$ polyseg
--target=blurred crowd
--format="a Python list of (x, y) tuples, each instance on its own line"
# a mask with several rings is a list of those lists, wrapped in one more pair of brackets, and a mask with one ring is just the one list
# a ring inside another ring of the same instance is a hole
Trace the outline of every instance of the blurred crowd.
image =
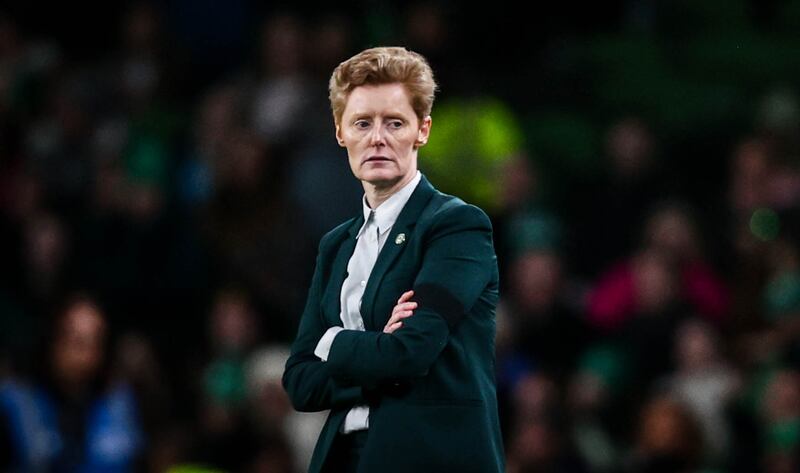
[[(121, 8), (115, 40), (88, 55), (78, 54), (60, 39), (34, 34), (10, 12), (0, 12), (0, 471), (303, 472), (326, 414), (293, 412), (279, 381), (310, 281), (319, 237), (357, 211), (362, 192), (334, 138), (326, 84), (333, 67), (364, 47), (387, 42), (404, 45), (429, 57), (442, 91), (434, 107), (431, 143), (420, 152), (420, 166), (436, 186), (485, 208), (493, 221), (502, 284), (496, 338), (498, 395), (509, 472), (710, 472), (797, 472), (800, 464), (800, 100), (792, 88), (770, 81), (748, 89), (754, 99), (737, 102), (710, 122), (689, 123), (680, 102), (697, 96), (666, 96), (667, 107), (657, 108), (648, 97), (662, 88), (642, 86), (647, 99), (630, 105), (631, 89), (619, 91), (614, 113), (581, 112), (580, 104), (608, 104), (609, 96), (579, 88), (573, 78), (584, 66), (573, 37), (552, 39), (526, 62), (495, 70), (493, 59), (472, 58), (460, 46), (474, 30), (454, 26), (447, 2), (414, 3), (402, 8), (376, 1), (368, 15), (348, 16), (330, 9), (249, 11), (244, 1), (205, 10), (194, 19), (173, 15), (182, 2), (134, 3)], [(623, 20), (612, 27), (657, 36), (655, 2), (620, 2)], [(757, 25), (774, 25), (777, 7), (743, 15)], [(570, 114), (540, 113), (549, 94), (565, 103)], [(795, 8), (798, 2), (766, 2)]]

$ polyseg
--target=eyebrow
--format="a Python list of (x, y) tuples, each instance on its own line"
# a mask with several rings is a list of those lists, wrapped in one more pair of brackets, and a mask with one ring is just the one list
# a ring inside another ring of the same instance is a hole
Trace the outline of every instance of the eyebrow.
[[(352, 119), (354, 121), (364, 119), (372, 119), (374, 115), (364, 112), (360, 112), (362, 113), (357, 113), (353, 114)], [(385, 119), (390, 120), (400, 120), (405, 122), (409, 121), (409, 119), (400, 114), (389, 114), (384, 117)]]

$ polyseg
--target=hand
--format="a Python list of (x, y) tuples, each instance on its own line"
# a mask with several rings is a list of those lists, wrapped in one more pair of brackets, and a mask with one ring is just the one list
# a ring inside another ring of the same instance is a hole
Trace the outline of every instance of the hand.
[(417, 302), (408, 302), (415, 292), (411, 290), (402, 294), (393, 310), (390, 318), (384, 327), (383, 332), (388, 334), (392, 333), (401, 327), (403, 323), (402, 319), (413, 315), (413, 311), (417, 306)]

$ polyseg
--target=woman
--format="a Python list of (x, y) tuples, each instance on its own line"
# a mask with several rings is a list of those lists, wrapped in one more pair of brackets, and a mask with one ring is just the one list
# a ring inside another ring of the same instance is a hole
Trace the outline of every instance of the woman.
[(0, 429), (9, 433), (0, 437), (0, 451), (10, 452), (10, 464), (0, 466), (5, 471), (35, 472), (45, 471), (95, 473), (136, 471), (144, 442), (135, 394), (127, 384), (114, 379), (109, 365), (110, 343), (106, 316), (94, 300), (86, 296), (75, 296), (53, 320), (46, 348), (41, 354), (47, 358), (35, 368), (43, 370), (31, 383), (10, 379), (0, 384), (0, 419), (6, 423)]
[(498, 274), (490, 221), (482, 210), (436, 190), (417, 170), (417, 155), (431, 133), (431, 110), (436, 86), (430, 66), (421, 55), (401, 48), (382, 47), (365, 50), (340, 64), (333, 72), (329, 88), (338, 144), (347, 150), (350, 168), (365, 190), (361, 212), (322, 237), (314, 274), (297, 335), (282, 381), (297, 411), (332, 410), (317, 442), (309, 471), (408, 472), (503, 472), (503, 453), (498, 420), (494, 378), (495, 309), (498, 298)]

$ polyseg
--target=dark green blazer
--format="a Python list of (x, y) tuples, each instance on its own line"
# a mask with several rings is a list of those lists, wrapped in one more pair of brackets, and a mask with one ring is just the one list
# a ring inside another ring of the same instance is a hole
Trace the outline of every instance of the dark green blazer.
[[(423, 176), (395, 223), (377, 259), (365, 289), (360, 311), (367, 331), (343, 330), (335, 338), (325, 363), (312, 353), (327, 328), (340, 325), (340, 292), (356, 242), (355, 237), (364, 220), (362, 215), (343, 223), (322, 238), (307, 302), (283, 377), (283, 384), (296, 410), (303, 411), (331, 410), (317, 443), (308, 471), (321, 472), (333, 441), (350, 407), (361, 404), (370, 405), (368, 438), (361, 455), (360, 472), (428, 472), (491, 473), (504, 471), (504, 457), (498, 419), (494, 369), (495, 308), (498, 300), (498, 272), (490, 222), (483, 210), (435, 190)], [(413, 288), (418, 307), (394, 334), (381, 333), (401, 293)]]

